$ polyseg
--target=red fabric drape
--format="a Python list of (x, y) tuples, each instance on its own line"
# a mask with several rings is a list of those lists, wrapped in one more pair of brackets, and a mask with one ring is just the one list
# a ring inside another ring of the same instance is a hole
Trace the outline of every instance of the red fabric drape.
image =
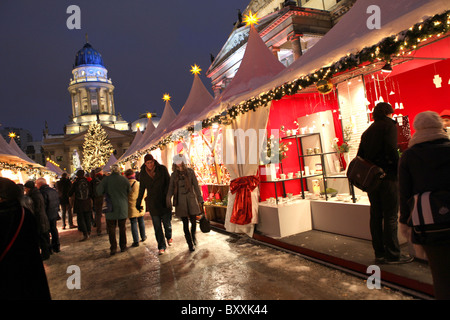
[(259, 178), (256, 176), (247, 176), (233, 179), (230, 184), (230, 190), (232, 194), (236, 194), (236, 196), (233, 207), (233, 211), (229, 222), (240, 225), (245, 225), (251, 223), (252, 219), (252, 205), (251, 192), (258, 186), (259, 182)]

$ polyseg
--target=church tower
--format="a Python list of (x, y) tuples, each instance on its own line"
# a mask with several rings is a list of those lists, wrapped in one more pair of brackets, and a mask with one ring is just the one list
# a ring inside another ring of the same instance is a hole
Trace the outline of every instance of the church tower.
[(75, 61), (72, 72), (73, 77), (70, 81), (68, 89), (71, 97), (72, 109), (71, 121), (65, 126), (65, 134), (77, 134), (86, 130), (91, 123), (98, 122), (105, 126), (113, 128), (117, 130), (129, 130), (128, 123), (122, 119), (120, 115), (116, 117), (114, 99), (114, 87), (111, 80), (107, 76), (108, 72), (104, 64), (102, 56), (99, 52), (92, 47), (86, 36), (86, 43), (76, 54)]

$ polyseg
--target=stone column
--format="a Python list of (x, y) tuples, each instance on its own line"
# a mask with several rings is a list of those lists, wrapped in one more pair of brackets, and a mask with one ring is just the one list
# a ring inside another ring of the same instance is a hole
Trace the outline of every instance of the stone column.
[(88, 114), (91, 114), (92, 113), (91, 98), (90, 92), (90, 88), (85, 88), (87, 97), (87, 101), (88, 111), (87, 109)]
[(279, 59), (278, 54), (278, 53), (280, 50), (280, 48), (278, 47), (272, 46), (271, 48), (272, 52), (277, 59)]
[(292, 36), (291, 36), (289, 40), (290, 40), (292, 47), (294, 57), (294, 61), (301, 57), (302, 56), (301, 41), (301, 35), (294, 35)]

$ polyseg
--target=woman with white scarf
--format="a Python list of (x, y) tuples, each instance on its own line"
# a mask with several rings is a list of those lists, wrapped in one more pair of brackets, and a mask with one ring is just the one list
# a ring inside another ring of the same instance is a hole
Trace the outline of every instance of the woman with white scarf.
[(410, 228), (411, 224), (411, 209), (408, 202), (414, 195), (429, 191), (442, 190), (450, 191), (450, 141), (444, 129), (443, 122), (437, 113), (430, 111), (425, 111), (416, 116), (413, 124), (416, 131), (409, 143), (409, 147), (400, 158), (399, 167), (400, 213), (400, 230), (416, 246), (422, 246), (426, 254), (432, 274), (436, 299), (450, 299), (450, 229), (448, 231), (425, 235), (417, 232)]

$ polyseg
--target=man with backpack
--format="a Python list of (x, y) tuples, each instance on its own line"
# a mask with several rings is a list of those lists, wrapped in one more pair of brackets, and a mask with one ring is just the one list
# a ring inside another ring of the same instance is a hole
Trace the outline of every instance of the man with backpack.
[(59, 235), (57, 227), (57, 222), (60, 218), (59, 213), (59, 208), (60, 204), (59, 199), (59, 195), (57, 191), (49, 186), (44, 178), (38, 178), (35, 183), (36, 187), (41, 193), (43, 197), (45, 206), (45, 211), (47, 215), (50, 227), (51, 241), (51, 251), (56, 253), (60, 252), (60, 246)]
[(102, 211), (103, 207), (104, 195), (102, 194), (98, 194), (96, 190), (97, 187), (100, 183), (103, 177), (102, 171), (101, 167), (91, 171), (91, 179), (90, 183), (91, 193), (93, 203), (94, 217), (94, 225), (97, 230), (97, 235), (100, 235), (102, 231), (101, 221), (102, 217)]
[(78, 170), (76, 174), (76, 179), (73, 184), (69, 192), (69, 197), (75, 195), (73, 211), (76, 212), (77, 216), (78, 229), (83, 233), (83, 238), (79, 241), (84, 241), (88, 239), (90, 235), (91, 231), (92, 215), (91, 216), (92, 208), (92, 202), (90, 186), (88, 181), (85, 177), (85, 173), (84, 170)]

